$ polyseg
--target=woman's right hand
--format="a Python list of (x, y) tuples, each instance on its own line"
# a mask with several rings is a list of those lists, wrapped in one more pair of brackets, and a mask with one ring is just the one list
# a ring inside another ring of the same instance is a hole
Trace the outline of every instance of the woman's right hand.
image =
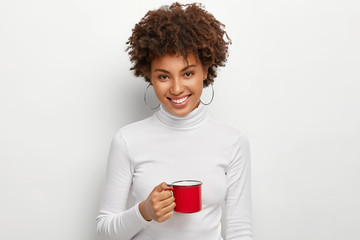
[(173, 196), (171, 191), (172, 187), (168, 187), (166, 183), (162, 181), (162, 183), (155, 187), (149, 195), (146, 200), (142, 201), (139, 205), (139, 209), (141, 214), (145, 220), (149, 221), (153, 220), (157, 222), (163, 222), (170, 218), (173, 214), (173, 211), (175, 207), (175, 199)]

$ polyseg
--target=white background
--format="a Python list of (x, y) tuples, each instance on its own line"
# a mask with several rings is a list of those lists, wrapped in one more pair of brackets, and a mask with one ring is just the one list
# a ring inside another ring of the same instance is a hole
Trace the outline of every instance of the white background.
[[(246, 131), (250, 139), (252, 155), (253, 226), (255, 240), (360, 240), (359, 222), (360, 212), (360, 75), (359, 71), (360, 61), (360, 1), (320, 0), (293, 0), (203, 1), (207, 10), (224, 23), (232, 42), (227, 66), (221, 69), (215, 84), (215, 99), (208, 109), (214, 117)], [(100, 195), (104, 182), (107, 156), (112, 136), (119, 127), (151, 115), (143, 101), (143, 93), (147, 84), (141, 79), (133, 77), (125, 45), (133, 27), (148, 10), (157, 8), (171, 1), (69, 0), (56, 1), (38, 0), (0, 0), (0, 239), (73, 240), (96, 240), (95, 220)], [(210, 90), (205, 88), (203, 100), (208, 100)]]

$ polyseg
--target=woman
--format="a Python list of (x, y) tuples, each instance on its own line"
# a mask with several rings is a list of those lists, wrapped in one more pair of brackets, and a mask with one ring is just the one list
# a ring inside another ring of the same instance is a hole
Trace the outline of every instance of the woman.
[[(225, 224), (226, 239), (252, 240), (250, 186), (250, 152), (247, 138), (242, 131), (218, 122), (209, 116), (200, 98), (204, 87), (212, 86), (218, 66), (224, 66), (228, 54), (228, 46), (231, 42), (224, 30), (224, 25), (217, 20), (199, 4), (182, 5), (177, 3), (153, 11), (149, 11), (133, 30), (128, 42), (128, 50), (136, 76), (144, 77), (154, 89), (156, 95), (161, 104), (159, 110), (150, 117), (120, 128), (113, 139), (109, 155), (106, 184), (97, 219), (97, 228), (100, 239), (154, 239), (158, 240), (179, 239), (183, 240), (196, 239), (217, 240), (222, 239), (221, 229), (222, 204), (225, 200)], [(195, 179), (202, 182), (202, 209), (198, 212), (187, 214), (174, 211), (176, 204), (170, 188), (167, 184), (182, 179)], [(126, 210), (129, 192), (134, 197), (136, 204)]]

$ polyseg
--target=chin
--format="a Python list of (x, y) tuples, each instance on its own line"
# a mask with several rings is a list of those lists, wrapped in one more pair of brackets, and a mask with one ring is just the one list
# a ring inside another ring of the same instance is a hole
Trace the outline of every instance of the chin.
[(185, 107), (187, 108), (178, 109), (174, 108), (170, 108), (170, 112), (177, 116), (184, 116), (188, 114), (194, 110), (194, 108)]
[[(171, 102), (170, 101), (172, 100), (167, 99), (161, 103), (165, 106), (168, 111), (177, 116), (184, 116), (188, 114), (198, 107), (199, 101), (194, 101), (194, 99), (188, 99), (191, 100), (183, 104), (186, 104), (184, 105), (178, 105)], [(192, 95), (191, 97), (193, 97)]]

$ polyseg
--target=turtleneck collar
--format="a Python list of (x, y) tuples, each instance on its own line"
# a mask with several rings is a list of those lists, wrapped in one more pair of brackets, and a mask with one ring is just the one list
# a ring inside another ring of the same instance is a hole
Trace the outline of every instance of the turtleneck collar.
[(177, 128), (193, 128), (200, 125), (202, 123), (203, 123), (206, 118), (207, 114), (207, 112), (204, 105), (201, 102), (198, 107), (186, 115), (184, 116), (177, 116), (168, 111), (163, 105), (160, 105), (160, 109), (155, 113), (155, 116), (163, 123), (169, 126)]

